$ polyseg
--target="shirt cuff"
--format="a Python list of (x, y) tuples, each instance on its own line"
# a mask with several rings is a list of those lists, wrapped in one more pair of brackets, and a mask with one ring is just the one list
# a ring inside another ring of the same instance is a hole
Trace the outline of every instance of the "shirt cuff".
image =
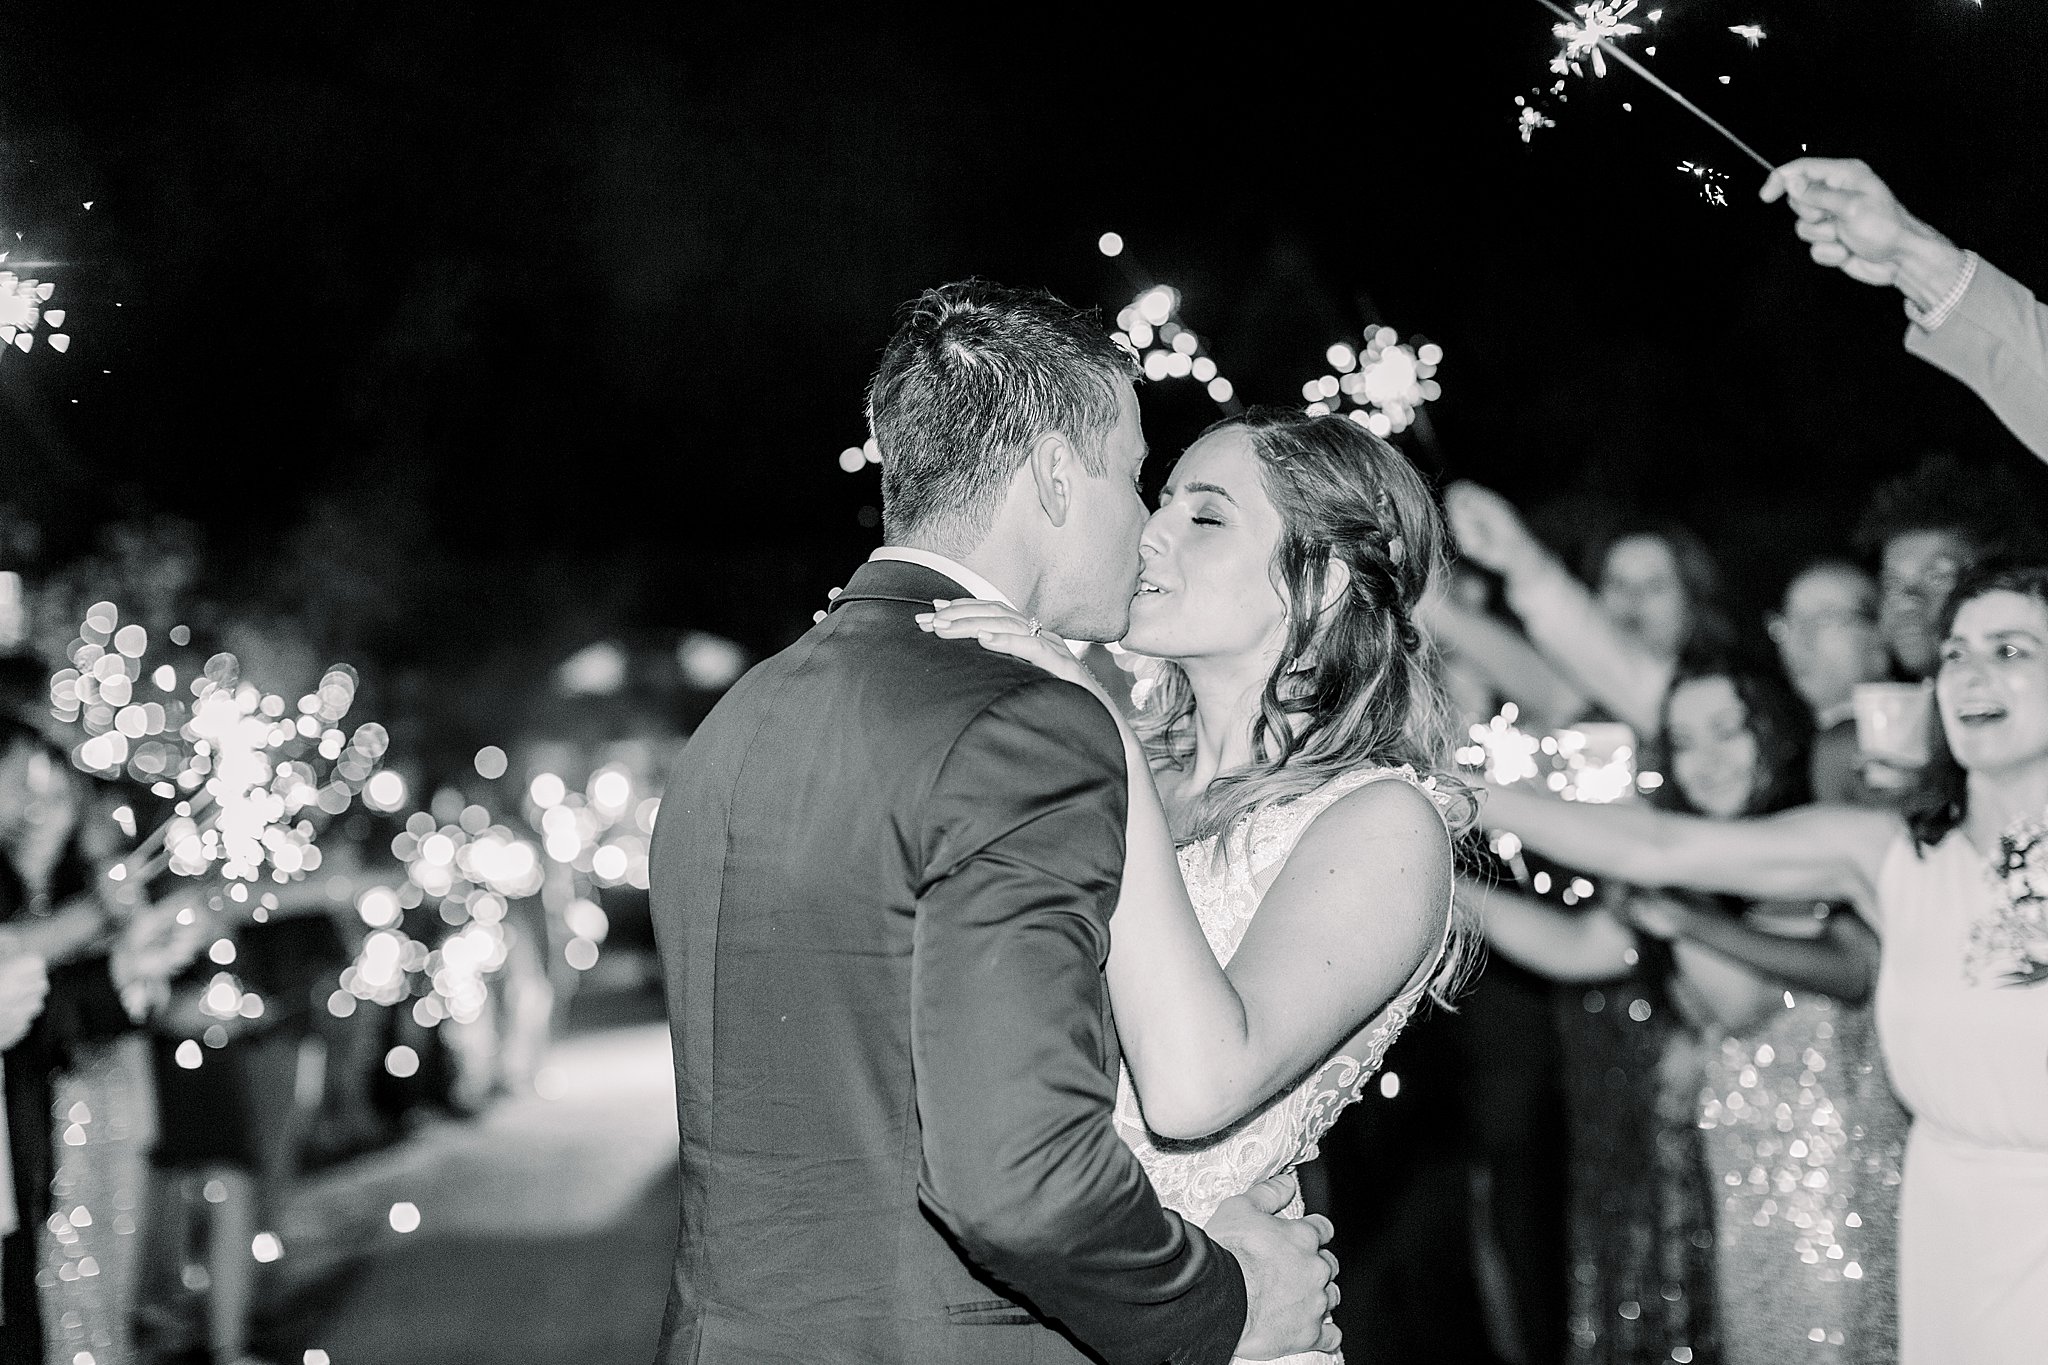
[(1957, 279), (1948, 291), (1932, 308), (1923, 310), (1910, 297), (1903, 302), (1907, 318), (1915, 325), (1928, 332), (1936, 331), (1954, 312), (1962, 301), (1977, 271), (1979, 256), (1972, 250), (1964, 250), (1963, 267)]

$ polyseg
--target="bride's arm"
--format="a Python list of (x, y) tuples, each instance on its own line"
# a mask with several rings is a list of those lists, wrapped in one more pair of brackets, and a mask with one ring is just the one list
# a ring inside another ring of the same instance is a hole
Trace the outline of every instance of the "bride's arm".
[(1150, 1129), (1167, 1136), (1193, 1138), (1229, 1125), (1323, 1060), (1397, 995), (1442, 940), (1451, 892), (1451, 852), (1443, 826), (1428, 798), (1403, 781), (1381, 781), (1348, 793), (1311, 821), (1270, 887), (1226, 972), (1219, 968), (1192, 909), (1156, 792), (1140, 767), (1133, 767), (1125, 876), (1113, 925), (1108, 978), (1124, 1053)]
[[(1379, 781), (1347, 794), (1318, 815), (1301, 835), (1225, 972), (1208, 946), (1182, 880), (1169, 828), (1139, 742), (1118, 716), (1129, 771), (1126, 862), (1107, 973), (1122, 1048), (1150, 1128), (1166, 1137), (1201, 1137), (1243, 1116), (1326, 1057), (1398, 993), (1441, 940), (1451, 895), (1451, 853), (1441, 820), (1427, 797), (1403, 781)], [(1008, 611), (988, 604), (958, 604), (934, 614), (937, 633), (978, 638), (984, 646), (1019, 657), (1102, 695), (1082, 668), (1058, 642), (1018, 630)]]

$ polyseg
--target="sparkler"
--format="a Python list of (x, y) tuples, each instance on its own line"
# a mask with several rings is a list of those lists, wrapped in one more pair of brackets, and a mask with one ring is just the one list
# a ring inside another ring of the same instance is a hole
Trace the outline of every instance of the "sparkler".
[(1577, 6), (1578, 14), (1566, 11), (1552, 0), (1534, 0), (1563, 21), (1552, 30), (1566, 40), (1566, 47), (1552, 60), (1551, 70), (1583, 74), (1576, 64), (1576, 55), (1591, 55), (1596, 75), (1605, 75), (1602, 53), (1627, 67), (1707, 125), (1767, 172), (1775, 169), (1773, 164), (1674, 88), (1636, 61), (1634, 57), (1610, 41), (1611, 37), (1622, 36), (1623, 31), (1640, 32), (1639, 26), (1621, 24), (1620, 19), (1635, 8), (1633, 2), (1618, 7), (1609, 0)]
[(1744, 38), (1752, 49), (1758, 46), (1766, 35), (1761, 26), (1753, 24), (1731, 25), (1728, 31), (1740, 37)]
[(1593, 0), (1574, 6), (1577, 18), (1566, 16), (1565, 21), (1553, 26), (1553, 33), (1565, 41), (1566, 47), (1551, 61), (1551, 70), (1561, 75), (1568, 70), (1574, 75), (1584, 75), (1579, 63), (1581, 58), (1590, 57), (1596, 76), (1604, 78), (1607, 73), (1602, 50), (1608, 47), (1608, 40), (1642, 32), (1640, 26), (1622, 21), (1637, 6), (1637, 0), (1625, 0), (1618, 4), (1611, 0)]
[[(61, 353), (69, 350), (70, 336), (53, 330), (62, 326), (66, 316), (64, 310), (44, 308), (55, 292), (53, 283), (32, 278), (23, 278), (12, 270), (0, 270), (0, 355), (8, 344), (25, 353), (31, 350), (39, 325), (46, 325), (52, 330), (48, 336), (49, 347)], [(0, 254), (0, 262), (7, 258)]]
[(1472, 770), (1486, 782), (1495, 786), (1538, 785), (1560, 799), (1604, 805), (1661, 786), (1663, 777), (1655, 772), (1638, 772), (1635, 739), (1630, 727), (1616, 723), (1587, 723), (1547, 733), (1529, 731), (1518, 726), (1519, 709), (1512, 701), (1486, 723), (1473, 725), (1468, 733), (1471, 743), (1454, 751), (1458, 765)]
[[(1147, 379), (1156, 382), (1174, 378), (1190, 378), (1203, 385), (1209, 397), (1220, 406), (1233, 404), (1236, 392), (1230, 380), (1220, 374), (1213, 358), (1206, 354), (1200, 337), (1180, 321), (1180, 293), (1168, 285), (1155, 285), (1140, 292), (1129, 305), (1118, 313), (1115, 338), (1139, 357)], [(1119, 238), (1118, 251), (1123, 249)]]
[[(1471, 742), (1455, 751), (1454, 761), (1491, 786), (1537, 786), (1562, 800), (1604, 805), (1661, 787), (1662, 775), (1638, 768), (1634, 734), (1626, 724), (1590, 723), (1543, 734), (1518, 727), (1519, 708), (1511, 701), (1486, 723), (1473, 725), (1467, 734)], [(1504, 831), (1493, 836), (1490, 847), (1510, 868), (1518, 880), (1541, 896), (1553, 890), (1552, 874), (1528, 868), (1518, 836)], [(1558, 891), (1567, 906), (1592, 897), (1597, 889), (1587, 878), (1572, 876)]]
[[(81, 726), (88, 736), (71, 750), (75, 766), (106, 777), (125, 773), (167, 798), (183, 794), (173, 813), (107, 874), (110, 881), (140, 886), (166, 869), (186, 878), (217, 871), (228, 883), (228, 899), (242, 905), (267, 866), (271, 880), (284, 883), (320, 867), (315, 818), (341, 814), (371, 777), (390, 744), (386, 730), (372, 721), (348, 736), (338, 726), (355, 699), (357, 675), (344, 664), (328, 669), (316, 691), (299, 699), (294, 718), (286, 719), (287, 703), (242, 679), (240, 662), (230, 653), (215, 654), (181, 695), (177, 668), (169, 662), (147, 671), (148, 631), (138, 623), (121, 624), (117, 605), (101, 601), (90, 608), (68, 655), (73, 666), (56, 672), (49, 685), (54, 718)], [(164, 700), (136, 700), (146, 671), (149, 685)]]
[(1679, 171), (1692, 175), (1700, 181), (1699, 187), (1702, 199), (1715, 206), (1726, 207), (1727, 201), (1724, 188), (1728, 178), (1726, 174), (1704, 164), (1681, 160), (1677, 167)]
[(1555, 127), (1555, 121), (1545, 115), (1522, 96), (1517, 96), (1515, 102), (1518, 107), (1517, 125), (1521, 139), (1526, 144), (1530, 143), (1533, 134), (1537, 129)]
[[(372, 930), (328, 1001), (331, 1014), (347, 1016), (360, 1000), (392, 1007), (413, 996), (413, 1021), (429, 1029), (448, 1019), (463, 1025), (478, 1021), (489, 998), (487, 979), (505, 966), (511, 948), (503, 924), (510, 900), (532, 895), (539, 889), (543, 872), (536, 847), (496, 822), (484, 807), (470, 803), (445, 824), (423, 810), (413, 813), (391, 847), (408, 871), (402, 886), (372, 886), (357, 896), (357, 913)], [(406, 933), (404, 911), (422, 905), (429, 896), (438, 900), (438, 918), (453, 930), (434, 948)]]
[(1366, 332), (1356, 347), (1348, 341), (1336, 342), (1325, 353), (1333, 371), (1303, 385), (1302, 393), (1311, 413), (1343, 412), (1382, 438), (1404, 430), (1415, 420), (1421, 406), (1440, 397), (1441, 389), (1434, 377), (1444, 355), (1441, 347), (1418, 338), (1413, 346), (1401, 342), (1394, 328), (1382, 326)]

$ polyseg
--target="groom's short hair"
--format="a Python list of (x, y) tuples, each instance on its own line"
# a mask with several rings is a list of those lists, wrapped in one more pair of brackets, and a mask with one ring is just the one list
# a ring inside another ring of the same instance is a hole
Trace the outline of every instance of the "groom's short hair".
[(1093, 310), (1076, 310), (1047, 292), (1012, 289), (977, 279), (930, 289), (906, 306), (868, 389), (869, 421), (881, 458), (884, 539), (895, 542), (915, 534), (962, 553), (985, 538), (1019, 464), (1036, 438), (1056, 430), (1071, 442), (1089, 473), (1100, 478), (1106, 470), (1104, 443), (1119, 419), (1118, 380), (1134, 380), (1141, 373), (1133, 356), (1107, 333)]

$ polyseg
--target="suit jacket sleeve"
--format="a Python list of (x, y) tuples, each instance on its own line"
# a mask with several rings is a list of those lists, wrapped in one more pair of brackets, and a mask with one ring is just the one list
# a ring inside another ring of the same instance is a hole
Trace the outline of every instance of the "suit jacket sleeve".
[(2024, 286), (1981, 259), (1957, 309), (1934, 332), (1910, 323), (1904, 340), (1908, 350), (1967, 384), (2031, 452), (2048, 461), (2048, 309)]
[(1024, 684), (986, 708), (959, 737), (927, 801), (913, 977), (912, 1048), (923, 1139), (922, 1199), (969, 1257), (1112, 1365), (1227, 1361), (1243, 1328), (1247, 1297), (1236, 1259), (1159, 1203), (1139, 1163), (1112, 1128), (1114, 1049), (1100, 977), (1122, 865), (1127, 799), (1122, 745), (1112, 722), (1094, 698), (1069, 683), (1047, 678)]

